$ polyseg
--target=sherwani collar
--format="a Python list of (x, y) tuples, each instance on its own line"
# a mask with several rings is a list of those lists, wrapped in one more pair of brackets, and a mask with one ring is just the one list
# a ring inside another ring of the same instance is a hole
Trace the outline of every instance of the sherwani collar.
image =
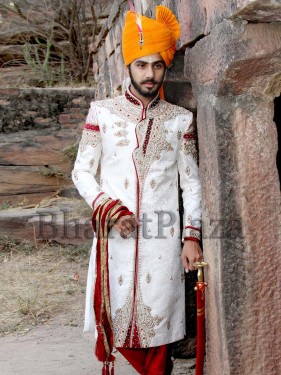
[(142, 120), (146, 119), (147, 115), (147, 111), (156, 107), (159, 105), (160, 101), (159, 93), (152, 99), (146, 107), (144, 107), (144, 105), (140, 99), (139, 99), (131, 92), (130, 87), (126, 90), (125, 94), (126, 102), (127, 100), (128, 104), (133, 106), (134, 107), (139, 107), (141, 111), (141, 120)]

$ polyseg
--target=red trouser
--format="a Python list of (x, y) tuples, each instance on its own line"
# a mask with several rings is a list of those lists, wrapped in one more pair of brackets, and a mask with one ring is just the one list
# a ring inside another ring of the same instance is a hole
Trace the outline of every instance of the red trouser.
[(140, 374), (145, 375), (167, 375), (171, 374), (172, 367), (171, 364), (171, 345), (162, 345), (162, 346), (147, 348), (142, 348), (138, 349), (132, 348), (116, 348), (130, 363)]

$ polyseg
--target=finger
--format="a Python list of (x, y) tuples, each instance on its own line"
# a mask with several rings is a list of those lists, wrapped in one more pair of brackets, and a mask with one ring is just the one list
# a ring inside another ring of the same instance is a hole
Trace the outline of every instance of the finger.
[(130, 221), (126, 221), (125, 224), (124, 229), (128, 231), (130, 233), (135, 229), (133, 225), (132, 225)]
[(195, 269), (194, 264), (196, 261), (197, 260), (192, 260), (194, 261), (189, 262), (189, 267), (190, 271), (196, 270)]
[(184, 254), (181, 255), (182, 264), (184, 268), (186, 273), (189, 272), (189, 265), (188, 260)]
[(134, 224), (133, 223), (134, 227), (135, 227), (140, 225), (140, 221), (139, 218), (138, 218), (134, 215), (132, 215), (131, 218), (132, 219)]

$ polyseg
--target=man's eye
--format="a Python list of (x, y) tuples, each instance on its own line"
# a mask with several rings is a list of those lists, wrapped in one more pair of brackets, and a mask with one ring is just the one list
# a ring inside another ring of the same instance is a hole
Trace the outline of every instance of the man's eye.
[(163, 64), (159, 63), (157, 64), (155, 64), (155, 68), (158, 69), (162, 69), (163, 68)]
[(145, 64), (138, 64), (137, 66), (140, 68), (144, 68), (145, 66)]

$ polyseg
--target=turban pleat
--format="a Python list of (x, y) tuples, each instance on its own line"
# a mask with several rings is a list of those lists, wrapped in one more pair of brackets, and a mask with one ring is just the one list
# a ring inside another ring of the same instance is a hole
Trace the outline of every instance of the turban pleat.
[(129, 65), (133, 61), (141, 57), (158, 53), (160, 53), (167, 67), (169, 67), (176, 51), (176, 42), (180, 35), (180, 26), (174, 14), (167, 8), (163, 6), (156, 6), (156, 20), (144, 16), (140, 16), (141, 30), (142, 28), (143, 45), (140, 44), (140, 29), (137, 24), (136, 20), (138, 15), (134, 12), (130, 11), (126, 14), (125, 24), (122, 37), (122, 49), (125, 65)]

